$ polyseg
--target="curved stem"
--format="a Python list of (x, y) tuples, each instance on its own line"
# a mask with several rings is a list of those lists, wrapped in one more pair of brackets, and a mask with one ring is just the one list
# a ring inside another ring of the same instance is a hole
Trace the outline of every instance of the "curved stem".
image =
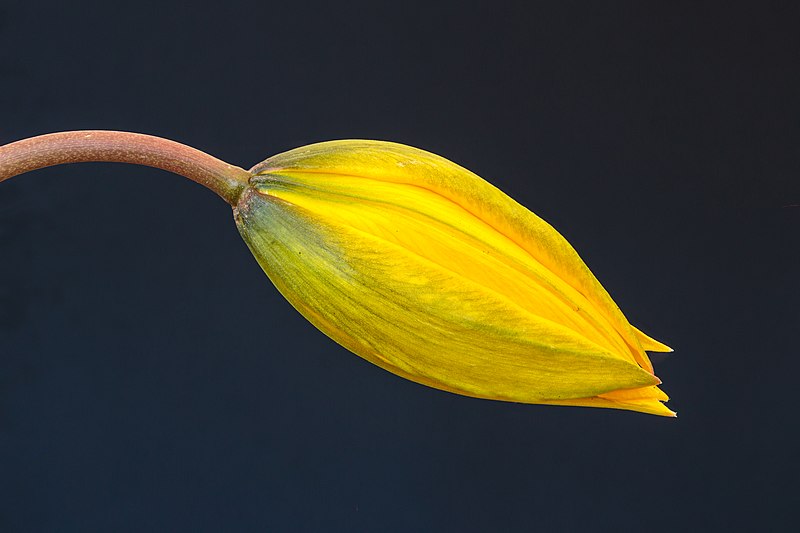
[(48, 134), (18, 141), (0, 147), (0, 181), (29, 171), (60, 164), (87, 162), (117, 162), (144, 165), (169, 171), (188, 178), (214, 191), (231, 205), (235, 205), (241, 192), (247, 185), (251, 173), (241, 168), (228, 164), (201, 151), (174, 141), (148, 135), (119, 131), (87, 130)]

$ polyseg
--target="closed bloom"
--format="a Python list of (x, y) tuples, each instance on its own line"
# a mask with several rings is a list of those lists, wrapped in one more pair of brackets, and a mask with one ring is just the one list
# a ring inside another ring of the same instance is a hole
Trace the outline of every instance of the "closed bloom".
[(334, 141), (303, 147), (272, 157), (253, 168), (249, 186), (242, 193), (234, 210), (238, 229), (267, 275), (291, 304), (320, 330), (346, 348), (377, 365), (410, 380), (463, 395), (516, 402), (617, 408), (667, 416), (675, 416), (662, 402), (667, 400), (645, 351), (671, 351), (633, 327), (567, 241), (555, 229), (486, 181), (444, 158), (403, 145), (373, 141)]

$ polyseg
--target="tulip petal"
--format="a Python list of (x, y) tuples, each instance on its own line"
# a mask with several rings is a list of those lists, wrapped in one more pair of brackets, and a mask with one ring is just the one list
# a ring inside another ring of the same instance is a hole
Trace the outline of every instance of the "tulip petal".
[[(304, 316), (337, 342), (381, 366), (416, 381), (468, 395), (525, 402), (591, 396), (622, 388), (634, 388), (659, 383), (654, 376), (558, 323), (531, 314), (507, 298), (397, 245), (338, 221), (338, 216), (324, 217), (273, 195), (251, 192), (240, 210), (242, 235), (280, 291)], [(271, 232), (250, 231), (268, 223)]]
[(675, 417), (678, 415), (658, 400), (654, 399), (628, 400), (610, 400), (600, 397), (569, 400), (542, 402), (551, 405), (610, 408), (634, 411), (661, 416), (670, 417)]
[(415, 148), (395, 143), (366, 140), (343, 140), (319, 143), (278, 154), (253, 167), (250, 171), (256, 174), (320, 173), (325, 175), (356, 176), (384, 182), (408, 184), (425, 188), (450, 200), (483, 221), (526, 251), (539, 263), (556, 274), (600, 309), (626, 343), (635, 362), (652, 373), (652, 366), (631, 326), (609, 295), (572, 247), (554, 228), (491, 184), (464, 168), (440, 156)]
[(533, 313), (566, 326), (635, 363), (624, 342), (607, 321), (596, 313), (588, 300), (530, 257), (527, 252), (464, 209), (439, 195), (420, 187), (401, 184), (388, 184), (365, 179), (336, 175), (295, 173), (290, 174), (274, 174), (257, 186), (268, 194), (317, 213), (335, 212), (337, 222), (376, 236), (405, 248), (476, 283), (491, 289), (515, 301)]

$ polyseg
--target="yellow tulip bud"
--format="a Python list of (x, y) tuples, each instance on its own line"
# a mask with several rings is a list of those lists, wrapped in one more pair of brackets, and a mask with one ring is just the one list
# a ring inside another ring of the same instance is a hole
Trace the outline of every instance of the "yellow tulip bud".
[(253, 168), (249, 187), (242, 192), (234, 211), (238, 229), (265, 272), (288, 301), (321, 331), (352, 352), (400, 376), (436, 388), (476, 397), (528, 403), (608, 407), (674, 416), (661, 402), (666, 401), (645, 351), (671, 351), (632, 326), (575, 251), (555, 229), (480, 177), (445, 159), (425, 151), (393, 143), (360, 140), (327, 142), (296, 149), (270, 158)]

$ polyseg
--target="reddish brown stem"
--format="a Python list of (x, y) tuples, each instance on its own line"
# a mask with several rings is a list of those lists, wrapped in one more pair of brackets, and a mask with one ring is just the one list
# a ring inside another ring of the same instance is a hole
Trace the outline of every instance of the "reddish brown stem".
[(243, 169), (224, 162), (194, 148), (170, 140), (148, 135), (116, 131), (88, 130), (56, 133), (39, 136), (0, 146), (0, 181), (29, 171), (60, 164), (87, 162), (117, 162), (144, 165), (169, 171), (188, 178), (214, 191), (231, 205), (236, 205), (239, 195), (248, 183), (250, 173)]

